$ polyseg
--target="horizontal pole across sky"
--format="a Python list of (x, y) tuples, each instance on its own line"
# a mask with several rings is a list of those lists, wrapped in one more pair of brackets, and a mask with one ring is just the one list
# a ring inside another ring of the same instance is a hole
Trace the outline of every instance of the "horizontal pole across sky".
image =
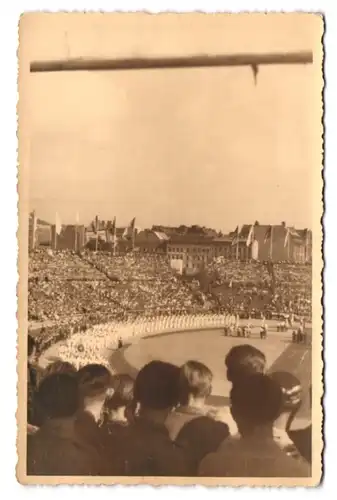
[(303, 65), (313, 63), (313, 52), (307, 52), (265, 53), (258, 53), (218, 55), (204, 55), (173, 57), (143, 58), (107, 59), (87, 58), (82, 58), (61, 60), (45, 61), (35, 61), (30, 63), (30, 72), (34, 73), (51, 72), (94, 71), (112, 71), (143, 70), (216, 67), (252, 66), (269, 65)]

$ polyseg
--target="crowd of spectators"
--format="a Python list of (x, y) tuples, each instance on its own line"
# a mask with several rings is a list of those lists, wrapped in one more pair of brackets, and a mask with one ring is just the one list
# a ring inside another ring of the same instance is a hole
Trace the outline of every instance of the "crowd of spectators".
[(136, 312), (143, 314), (149, 314), (155, 312), (170, 313), (177, 310), (195, 312), (202, 303), (192, 284), (185, 282), (177, 277), (170, 268), (165, 258), (145, 258), (119, 257), (113, 258), (104, 254), (92, 254), (78, 255), (68, 252), (52, 254), (39, 251), (31, 254), (30, 259), (28, 297), (28, 307), (29, 320), (34, 321), (59, 320), (63, 317), (71, 318), (88, 315), (92, 310), (96, 313), (110, 313), (112, 309)]
[(31, 327), (37, 331), (42, 345), (48, 347), (52, 342), (66, 338), (73, 333), (111, 322), (127, 322), (138, 317), (196, 314), (200, 313), (229, 312), (244, 318), (279, 318), (283, 316), (302, 316), (311, 321), (311, 267), (287, 263), (275, 263), (274, 268), (275, 285), (272, 293), (271, 288), (272, 276), (264, 263), (214, 260), (205, 271), (211, 276), (210, 285), (206, 290), (198, 279), (186, 280), (171, 269), (167, 257), (158, 255), (129, 255), (114, 258), (110, 253), (90, 252), (53, 251), (44, 249), (31, 252), (29, 258), (28, 303), (28, 319)]
[(311, 295), (312, 273), (311, 266), (284, 262), (278, 262), (273, 265), (273, 271), (266, 263), (256, 262), (248, 262), (216, 260), (208, 266), (208, 272), (213, 275), (213, 292), (218, 296), (220, 304), (237, 310), (242, 317), (260, 317), (262, 312), (264, 316), (271, 318), (283, 315), (290, 317), (291, 315), (304, 316), (310, 321), (311, 317)]
[(295, 431), (292, 424), (305, 396), (299, 380), (292, 374), (285, 372), (266, 373), (267, 360), (263, 352), (248, 344), (241, 344), (232, 348), (225, 357), (226, 377), (231, 384), (230, 407), (216, 408), (209, 406), (207, 401), (212, 392), (213, 373), (208, 367), (196, 360), (190, 360), (181, 367), (155, 359), (142, 367), (134, 381), (127, 373), (113, 374), (102, 364), (89, 364), (78, 369), (72, 364), (59, 360), (51, 363), (43, 369), (37, 364), (38, 354), (34, 340), (28, 337), (28, 389), (27, 474), (43, 476), (82, 476), (239, 477), (311, 477), (311, 425)]

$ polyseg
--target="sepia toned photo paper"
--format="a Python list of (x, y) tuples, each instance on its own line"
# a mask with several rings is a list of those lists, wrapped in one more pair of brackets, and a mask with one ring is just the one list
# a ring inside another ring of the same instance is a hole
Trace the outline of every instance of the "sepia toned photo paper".
[(318, 486), (321, 480), (323, 464), (323, 310), (322, 306), (323, 232), (323, 17), (315, 13), (260, 13), (233, 14), (63, 13), (24, 13), (19, 22), (18, 75), (18, 164), (19, 220), (17, 478), (22, 484), (125, 484), (235, 486)]

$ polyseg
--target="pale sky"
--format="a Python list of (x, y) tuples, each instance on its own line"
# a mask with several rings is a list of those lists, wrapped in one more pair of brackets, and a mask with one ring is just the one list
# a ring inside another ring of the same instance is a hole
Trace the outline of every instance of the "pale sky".
[(56, 211), (64, 222), (73, 223), (78, 210), (81, 223), (88, 223), (97, 214), (104, 220), (117, 216), (117, 225), (126, 225), (135, 215), (138, 226), (200, 224), (227, 231), (240, 224), (258, 221), (265, 224), (285, 222), (300, 228), (311, 227), (313, 170), (320, 170), (317, 114), (320, 98), (316, 75), (318, 66), (281, 66), (260, 68), (256, 87), (251, 68), (226, 68), (48, 74), (28, 74), (29, 60), (87, 56), (155, 56), (207, 53), (254, 52), (315, 50), (321, 38), (322, 27), (318, 17), (294, 15), (263, 16), (150, 16), (31, 14), (22, 19), (20, 47), (25, 82), (20, 93), (25, 125), (24, 137), (30, 145), (25, 156), (25, 168), (29, 169), (29, 207), (36, 210), (39, 217), (54, 223)]

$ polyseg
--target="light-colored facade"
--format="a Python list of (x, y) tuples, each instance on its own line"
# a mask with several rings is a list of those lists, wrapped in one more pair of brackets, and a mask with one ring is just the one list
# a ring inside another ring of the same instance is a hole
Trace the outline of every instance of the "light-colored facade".
[(204, 238), (190, 238), (187, 236), (183, 236), (179, 237), (172, 237), (170, 241), (167, 244), (167, 253), (170, 261), (178, 260), (182, 260), (184, 269), (197, 271), (201, 270), (211, 261), (214, 256), (214, 247), (211, 240)]

